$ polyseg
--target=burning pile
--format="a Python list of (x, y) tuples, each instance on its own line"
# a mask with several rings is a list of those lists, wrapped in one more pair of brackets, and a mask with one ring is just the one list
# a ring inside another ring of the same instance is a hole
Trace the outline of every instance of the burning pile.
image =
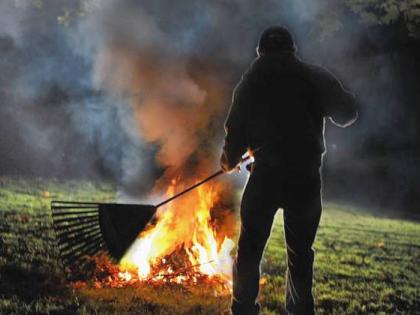
[[(214, 223), (211, 217), (211, 211), (218, 202), (217, 186), (209, 184), (200, 187), (177, 202), (171, 203), (166, 207), (162, 207), (157, 214), (157, 223), (151, 225), (142, 233), (122, 260), (120, 265), (123, 270), (137, 270), (139, 279), (155, 281), (167, 281), (179, 283), (186, 282), (193, 282), (197, 280), (197, 274), (209, 277), (217, 277), (229, 283), (232, 262), (231, 253), (234, 245), (233, 241), (226, 236), (218, 237)], [(168, 196), (173, 196), (178, 189), (183, 190), (182, 185), (177, 185), (177, 181), (173, 180), (167, 192)]]
[[(95, 270), (93, 278), (93, 287), (121, 287), (139, 285), (144, 283), (157, 285), (164, 284), (177, 284), (189, 286), (199, 283), (210, 284), (225, 291), (230, 289), (231, 285), (232, 250), (235, 243), (220, 229), (221, 223), (211, 215), (219, 207), (223, 207), (221, 197), (222, 185), (213, 183), (201, 186), (178, 200), (158, 210), (156, 218), (139, 236), (118, 265), (114, 265), (103, 256), (97, 257), (93, 259)], [(168, 198), (185, 188), (178, 180), (173, 180), (167, 192)], [(81, 281), (74, 286), (84, 285)]]

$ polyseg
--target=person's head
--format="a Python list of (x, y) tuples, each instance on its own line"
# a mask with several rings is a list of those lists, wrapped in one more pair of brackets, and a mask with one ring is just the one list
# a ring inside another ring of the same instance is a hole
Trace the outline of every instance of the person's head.
[(279, 26), (272, 26), (263, 31), (260, 37), (257, 48), (257, 53), (259, 56), (270, 53), (286, 52), (290, 52), (295, 53), (296, 49), (293, 38), (289, 31), (285, 27)]

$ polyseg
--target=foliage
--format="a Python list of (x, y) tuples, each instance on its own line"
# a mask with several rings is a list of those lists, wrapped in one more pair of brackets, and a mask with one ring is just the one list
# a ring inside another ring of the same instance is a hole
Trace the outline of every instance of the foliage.
[[(149, 287), (112, 289), (108, 288), (97, 289), (89, 288), (72, 289), (66, 283), (58, 263), (54, 235), (51, 229), (51, 219), (49, 213), (49, 201), (53, 198), (73, 200), (94, 200), (109, 201), (115, 199), (115, 189), (109, 184), (70, 181), (9, 179), (0, 177), (0, 314), (210, 314), (221, 314), (228, 311), (229, 296), (216, 296), (211, 288), (200, 286), (189, 288), (173, 285), (162, 288)], [(420, 224), (401, 220), (377, 217), (346, 206), (327, 205), (322, 220), (316, 243), (315, 296), (319, 314), (415, 314), (420, 307)], [(279, 214), (266, 253), (263, 266), (261, 301), (265, 315), (282, 313), (284, 300), (285, 251), (283, 241), (282, 219)]]
[[(327, 0), (317, 2), (320, 7), (318, 13), (313, 16), (312, 24), (318, 39), (323, 40), (331, 36), (346, 27), (353, 27), (356, 22), (367, 27), (394, 27), (410, 36), (419, 38), (420, 34), (420, 0), (345, 0), (339, 1)], [(350, 28), (347, 32), (351, 32)]]
[(379, 25), (393, 25), (401, 22), (406, 28), (410, 36), (417, 37), (420, 35), (420, 0), (370, 0), (366, 1), (362, 0), (346, 0), (346, 4), (352, 12), (356, 14), (360, 17), (360, 21), (370, 26)]
[(417, 30), (420, 23), (420, 1), (418, 0), (363, 0), (346, 0), (346, 3), (353, 12), (359, 15), (362, 21), (369, 24), (383, 24), (388, 25), (397, 22), (400, 18), (405, 22), (408, 30), (414, 35)]

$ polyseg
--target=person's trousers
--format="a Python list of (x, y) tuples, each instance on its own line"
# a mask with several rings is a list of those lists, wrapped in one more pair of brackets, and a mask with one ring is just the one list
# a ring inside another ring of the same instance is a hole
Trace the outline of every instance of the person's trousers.
[(259, 305), (256, 301), (259, 292), (260, 264), (266, 243), (270, 235), (274, 216), (278, 208), (283, 208), (284, 230), (287, 249), (286, 300), (286, 308), (289, 313), (298, 315), (302, 314), (309, 315), (314, 314), (314, 302), (312, 292), (312, 285), (314, 253), (312, 249), (321, 214), (321, 181), (318, 169), (305, 171), (284, 171), (256, 166), (252, 172), (244, 192), (241, 205), (241, 229), (236, 257), (233, 268), (233, 288), (232, 309), (233, 315), (253, 315), (259, 313)]

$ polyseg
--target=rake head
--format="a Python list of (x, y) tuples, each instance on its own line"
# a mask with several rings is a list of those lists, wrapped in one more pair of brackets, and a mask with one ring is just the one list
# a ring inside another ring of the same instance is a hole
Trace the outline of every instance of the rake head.
[[(71, 266), (81, 267), (87, 256), (92, 256), (102, 251), (109, 254), (110, 258), (119, 261), (139, 234), (152, 221), (158, 207), (160, 207), (168, 203), (220, 175), (224, 174), (224, 170), (220, 170), (171, 197), (155, 206), (149, 205), (105, 203), (61, 201), (52, 201), (51, 205), (53, 224), (56, 234), (61, 257), (64, 267), (68, 267), (72, 270)], [(250, 159), (250, 155), (241, 160), (242, 163)]]
[(151, 205), (141, 205), (106, 203), (78, 202), (60, 201), (52, 201), (51, 205), (53, 224), (56, 236), (61, 259), (64, 267), (73, 270), (82, 266), (86, 263), (87, 258), (102, 253), (108, 255), (111, 260), (119, 261), (138, 235), (147, 225), (152, 219), (156, 211), (156, 207)]

